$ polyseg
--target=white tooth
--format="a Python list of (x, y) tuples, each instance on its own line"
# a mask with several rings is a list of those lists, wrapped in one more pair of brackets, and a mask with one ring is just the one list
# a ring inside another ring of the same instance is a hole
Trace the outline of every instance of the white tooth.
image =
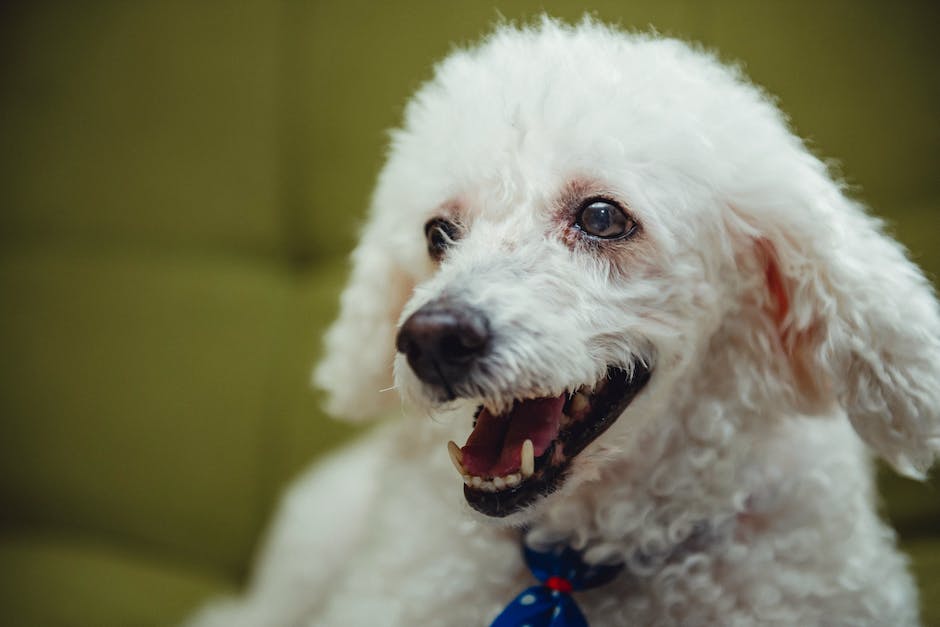
[(530, 439), (526, 439), (522, 447), (521, 454), (521, 466), (520, 468), (522, 476), (527, 478), (534, 473), (534, 447), (532, 442)]
[(480, 476), (473, 476), (471, 479), (472, 487), (480, 489), (483, 482)]
[(493, 482), (494, 485), (497, 490), (501, 490), (502, 489), (506, 486), (505, 481), (502, 477), (494, 477)]
[(459, 474), (464, 475), (468, 474), (462, 464), (462, 452), (456, 443), (449, 440), (447, 445), (449, 456), (454, 466), (457, 470)]
[(521, 474), (516, 473), (506, 477), (505, 480), (506, 485), (511, 487), (517, 485), (521, 480)]
[(492, 481), (486, 481), (481, 484), (481, 488), (483, 491), (490, 492), (495, 492), (496, 488)]
[(469, 486), (472, 485), (472, 477), (469, 475), (465, 474), (464, 476), (463, 474), (463, 480), (465, 484)]
[(569, 407), (571, 408), (568, 410), (575, 414), (579, 414), (585, 411), (589, 406), (589, 398), (584, 394), (579, 392), (573, 396)]

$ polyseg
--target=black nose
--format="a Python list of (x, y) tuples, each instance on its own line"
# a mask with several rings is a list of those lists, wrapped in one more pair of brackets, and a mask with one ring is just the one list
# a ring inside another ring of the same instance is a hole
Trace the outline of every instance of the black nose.
[(406, 355), (409, 364), (417, 376), (425, 382), (443, 386), (453, 397), (453, 386), (465, 377), (470, 365), (487, 351), (490, 338), (489, 322), (485, 314), (475, 309), (446, 303), (432, 301), (422, 307), (408, 318), (402, 326), (397, 336), (396, 343), (397, 350)]

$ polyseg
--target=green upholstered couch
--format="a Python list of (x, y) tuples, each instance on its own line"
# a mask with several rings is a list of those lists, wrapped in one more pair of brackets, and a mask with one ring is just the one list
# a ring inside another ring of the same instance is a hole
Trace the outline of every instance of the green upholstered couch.
[[(940, 273), (940, 206), (937, 48), (933, 2), (598, 1), (589, 7), (545, 2), (347, 2), (28, 2), (0, 4), (0, 482), (0, 624), (15, 626), (171, 625), (209, 595), (236, 589), (245, 578), (256, 542), (283, 486), (294, 473), (351, 432), (325, 419), (307, 382), (321, 332), (333, 313), (348, 250), (383, 154), (383, 129), (395, 124), (406, 98), (453, 43), (471, 41), (501, 14), (512, 19), (544, 9), (574, 19), (588, 7), (607, 20), (696, 39), (746, 63), (747, 72), (778, 96), (796, 126), (823, 155), (840, 158), (843, 173), (875, 211), (886, 216), (926, 269)], [(940, 507), (935, 488), (890, 478), (884, 484), (887, 506), (920, 577), (928, 622), (940, 623)]]

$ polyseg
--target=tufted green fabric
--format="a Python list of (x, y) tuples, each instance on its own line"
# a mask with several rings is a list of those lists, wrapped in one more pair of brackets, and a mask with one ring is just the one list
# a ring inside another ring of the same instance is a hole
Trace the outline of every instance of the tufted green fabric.
[[(12, 625), (167, 625), (176, 621), (203, 597), (238, 586), (279, 491), (287, 480), (316, 456), (352, 434), (349, 428), (325, 420), (306, 382), (326, 323), (333, 316), (349, 250), (382, 157), (386, 129), (396, 124), (406, 98), (454, 43), (471, 42), (501, 15), (515, 19), (541, 10), (576, 20), (586, 7), (576, 2), (500, 1), (493, 6), (472, 2), (259, 2), (197, 3), (61, 2), (0, 6), (0, 589), (0, 623)], [(745, 62), (747, 73), (777, 96), (796, 127), (823, 155), (840, 158), (842, 172), (935, 277), (940, 270), (940, 129), (934, 108), (940, 98), (934, 2), (885, 3), (854, 1), (758, 3), (742, 0), (598, 0), (589, 7), (607, 21), (693, 38)], [(924, 593), (926, 623), (940, 625), (940, 502), (933, 487), (885, 474), (886, 507), (910, 550)]]

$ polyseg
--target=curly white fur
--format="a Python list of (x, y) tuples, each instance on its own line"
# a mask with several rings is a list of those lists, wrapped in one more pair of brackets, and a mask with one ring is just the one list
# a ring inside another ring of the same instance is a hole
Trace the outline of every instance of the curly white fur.
[[(579, 598), (591, 625), (916, 625), (917, 594), (891, 530), (876, 515), (871, 463), (862, 439), (901, 473), (921, 478), (940, 451), (940, 312), (930, 286), (899, 245), (834, 182), (824, 165), (794, 136), (770, 98), (707, 52), (674, 40), (619, 32), (587, 19), (573, 28), (545, 18), (531, 28), (500, 27), (478, 47), (453, 53), (411, 101), (379, 181), (369, 223), (353, 256), (353, 273), (315, 379), (330, 393), (330, 411), (357, 419), (396, 405), (391, 386), (395, 324), (432, 298), (448, 293), (488, 313), (496, 338), (495, 369), (473, 398), (445, 404), (397, 356), (394, 383), (414, 410), (322, 464), (293, 486), (246, 597), (206, 609), (198, 625), (484, 625), (527, 583), (515, 528), (473, 515), (462, 501), (460, 479), (449, 466), (444, 443), (466, 438), (475, 403), (507, 404), (516, 397), (558, 393), (601, 377), (609, 364), (628, 366), (638, 358), (654, 367), (652, 381), (612, 427), (576, 458), (563, 488), (509, 520), (529, 526), (531, 542), (568, 541), (595, 561), (626, 560), (630, 575)], [(571, 245), (556, 222), (562, 197), (598, 193), (618, 198), (643, 226), (639, 238), (616, 252)], [(441, 213), (460, 221), (466, 233), (438, 267), (426, 256), (423, 224)]]

